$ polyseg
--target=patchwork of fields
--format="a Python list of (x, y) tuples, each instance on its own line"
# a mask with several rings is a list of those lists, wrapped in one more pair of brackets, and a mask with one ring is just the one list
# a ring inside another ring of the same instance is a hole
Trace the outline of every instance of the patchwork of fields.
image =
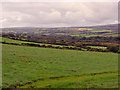
[(40, 87), (45, 88), (43, 87), (63, 88), (90, 88), (88, 87), (96, 88), (100, 88), (98, 87), (105, 88), (103, 87), (108, 88), (106, 87), (113, 88), (118, 87), (118, 54), (114, 53), (93, 52), (88, 51), (64, 50), (48, 48), (34, 47), (24, 46), (20, 46), (8, 45), (2, 44), (2, 62), (3, 74), (2, 72), (3, 78), (3, 87), (17, 87), (21, 88), (28, 87), (33, 88)]
[(23, 27), (19, 28), (4, 28), (3, 31), (7, 33), (12, 33), (16, 34), (13, 32), (18, 32), (23, 33), (19, 36), (23, 36), (25, 33), (25, 35), (28, 34), (33, 33), (37, 35), (41, 35), (50, 36), (48, 35), (53, 36), (53, 35), (58, 36), (76, 36), (80, 37), (78, 36), (87, 37), (97, 37), (95, 36), (110, 37), (108, 36), (117, 37), (118, 35), (118, 25), (116, 24), (112, 24), (114, 25), (107, 25), (106, 27), (106, 25), (94, 27), (95, 26), (91, 27), (69, 27), (63, 28), (65, 27), (58, 28), (60, 27), (56, 28), (21, 28)]

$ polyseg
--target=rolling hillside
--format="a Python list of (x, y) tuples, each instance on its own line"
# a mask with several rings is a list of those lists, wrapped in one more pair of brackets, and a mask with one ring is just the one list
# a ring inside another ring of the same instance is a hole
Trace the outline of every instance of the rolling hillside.
[(118, 70), (118, 54), (112, 53), (92, 52), (85, 51), (68, 50), (64, 50), (47, 48), (31, 47), (22, 46), (4, 45), (3, 43), (3, 50), (2, 48), (3, 58), (2, 64), (3, 70), (3, 74), (2, 72), (3, 80), (3, 87), (29, 87), (33, 88), (40, 87), (55, 87), (59, 88), (74, 87), (85, 87), (83, 88), (92, 87), (98, 87), (96, 88), (103, 87), (107, 87), (111, 88), (114, 87), (118, 87), (117, 81), (118, 77), (117, 78)]

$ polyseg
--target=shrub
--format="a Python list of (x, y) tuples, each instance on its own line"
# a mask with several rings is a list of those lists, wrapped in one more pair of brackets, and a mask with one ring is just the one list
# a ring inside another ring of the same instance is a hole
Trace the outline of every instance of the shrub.
[(114, 52), (118, 52), (119, 51), (119, 47), (117, 46), (109, 46), (106, 48), (110, 51)]

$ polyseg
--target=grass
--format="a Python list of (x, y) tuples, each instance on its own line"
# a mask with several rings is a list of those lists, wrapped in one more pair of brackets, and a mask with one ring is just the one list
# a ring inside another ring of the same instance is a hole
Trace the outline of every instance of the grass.
[(31, 42), (23, 41), (15, 40), (7, 38), (1, 37), (0, 38), (3, 38), (1, 39), (4, 43), (4, 41), (10, 43), (18, 43), (16, 44), (27, 43), (36, 44), (45, 45), (49, 45), (51, 44), (39, 43)]
[(65, 33), (54, 33), (57, 35), (68, 35)]
[(55, 47), (73, 47), (75, 46), (70, 46), (60, 45), (48, 44), (44, 43), (40, 43), (30, 42), (17, 40), (10, 39), (8, 38), (0, 37), (0, 41), (1, 39), (3, 43), (4, 41), (10, 43), (15, 43), (19, 44), (24, 43), (36, 44), (48, 46), (49, 45), (51, 45)]
[(24, 34), (29, 32), (23, 32)]
[[(55, 88), (66, 87), (64, 88), (71, 87), (98, 87), (109, 87), (109, 88), (118, 86), (117, 83), (118, 79), (117, 75), (118, 65), (118, 54), (113, 53), (93, 52), (85, 51), (87, 52), (82, 51), (72, 50), (64, 50), (48, 48), (34, 47), (24, 46), (4, 45), (3, 43), (2, 48), (2, 62), (3, 74), (2, 72), (3, 79), (3, 87), (12, 87), (22, 85), (24, 85), (20, 87), (32, 87), (30, 88), (39, 87), (51, 87)], [(33, 82), (31, 84), (27, 83), (29, 82)], [(87, 81), (89, 84), (88, 86), (86, 83)]]
[(116, 88), (118, 83), (117, 80), (118, 80), (117, 73), (106, 73), (108, 74), (104, 73), (106, 74), (101, 74), (95, 75), (91, 76), (93, 75), (76, 76), (65, 77), (61, 78), (53, 79), (40, 80), (36, 82), (32, 82), (31, 84), (27, 84), (23, 86), (20, 86), (20, 88), (32, 88), (30, 87), (39, 88), (45, 88), (43, 87), (49, 88), (47, 87), (54, 88), (104, 88), (102, 87), (106, 88), (113, 87), (111, 88)]
[(104, 49), (103, 50), (107, 49), (107, 47), (97, 46), (86, 46), (88, 47), (100, 49)]
[(75, 34), (77, 35), (69, 35), (72, 36), (81, 36), (79, 35)]
[(93, 32), (111, 32), (113, 30), (92, 30), (94, 31), (90, 31)]
[(84, 37), (94, 37), (101, 36), (99, 37), (103, 36), (103, 34), (101, 35), (97, 34), (97, 35), (92, 34), (94, 35), (87, 35)]

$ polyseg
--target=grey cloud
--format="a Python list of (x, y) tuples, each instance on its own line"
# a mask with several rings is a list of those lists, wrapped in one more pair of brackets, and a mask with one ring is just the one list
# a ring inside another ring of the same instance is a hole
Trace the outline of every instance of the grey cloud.
[(66, 2), (68, 3), (50, 3), (52, 2), (46, 3), (26, 3), (28, 2), (21, 3), (15, 2), (17, 3), (2, 3), (2, 7), (3, 11), (2, 10), (3, 16), (3, 27), (20, 26), (57, 26), (70, 26), (79, 25), (77, 26), (86, 25), (90, 25), (103, 24), (107, 24), (114, 23), (116, 20), (117, 22), (118, 10), (117, 12), (118, 7), (117, 6), (117, 2), (99, 2), (95, 3), (95, 2), (84, 3), (80, 2), (75, 3)]

